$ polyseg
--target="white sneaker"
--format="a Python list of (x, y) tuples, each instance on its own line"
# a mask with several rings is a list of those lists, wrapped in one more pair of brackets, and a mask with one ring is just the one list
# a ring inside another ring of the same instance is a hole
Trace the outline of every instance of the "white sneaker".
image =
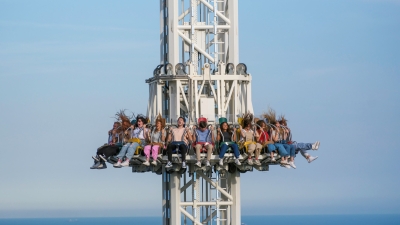
[(173, 166), (171, 162), (169, 160), (167, 164), (165, 167), (166, 168), (171, 168)]
[(150, 162), (149, 161), (145, 161), (144, 163), (143, 161), (143, 165), (148, 166), (150, 166)]
[(122, 164), (121, 162), (121, 166), (126, 167), (130, 166), (129, 165), (129, 159), (125, 160)]
[(311, 156), (307, 159), (308, 163), (310, 163), (317, 159), (319, 157), (317, 156), (315, 157)]
[(219, 165), (222, 166), (223, 166), (223, 161), (225, 160), (221, 159), (219, 161)]
[(121, 168), (122, 166), (121, 167), (121, 162), (119, 159), (118, 162), (112, 165), (116, 168)]
[(259, 166), (260, 165), (261, 165), (260, 161), (258, 159), (254, 161), (254, 164)]
[(276, 161), (275, 157), (271, 157), (270, 163), (271, 162), (276, 162)]
[(281, 160), (280, 164), (281, 163), (282, 164), (286, 164), (284, 165), (288, 164), (287, 160)]
[(235, 159), (235, 164), (237, 165), (241, 165), (240, 161), (238, 160), (240, 159)]
[(196, 166), (201, 167), (201, 162), (199, 161), (198, 160), (195, 164)]
[(155, 166), (157, 166), (157, 161), (155, 160), (153, 160), (151, 164)]
[(296, 169), (296, 166), (292, 160), (290, 163), (289, 161), (289, 165), (293, 168)]
[(187, 166), (186, 167), (186, 162), (184, 162), (186, 161), (182, 162), (182, 168), (184, 168), (184, 170)]
[(284, 167), (288, 169), (292, 168), (290, 166), (285, 164), (282, 164), (279, 166)]
[(252, 159), (248, 159), (248, 165), (253, 165), (253, 160)]
[(210, 162), (208, 161), (206, 161), (206, 165), (207, 167), (211, 167)]
[(317, 141), (313, 144), (312, 145), (312, 150), (318, 150), (320, 142), (318, 141)]

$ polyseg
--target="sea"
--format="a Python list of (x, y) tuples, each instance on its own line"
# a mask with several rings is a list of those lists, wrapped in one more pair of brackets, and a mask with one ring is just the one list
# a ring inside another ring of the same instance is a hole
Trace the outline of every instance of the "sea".
[[(242, 225), (255, 225), (262, 224), (285, 225), (348, 225), (352, 224), (369, 225), (400, 225), (400, 214), (396, 215), (285, 215), (263, 216), (242, 216)], [(0, 219), (0, 225), (49, 225), (58, 224), (81, 225), (108, 225), (112, 224), (125, 225), (157, 225), (162, 224), (161, 217), (124, 217), (118, 218), (106, 217), (104, 218), (99, 217), (95, 218), (31, 218), (17, 219), (13, 218), (9, 219)], [(192, 224), (189, 220), (187, 224)], [(182, 220), (182, 225), (184, 224)]]

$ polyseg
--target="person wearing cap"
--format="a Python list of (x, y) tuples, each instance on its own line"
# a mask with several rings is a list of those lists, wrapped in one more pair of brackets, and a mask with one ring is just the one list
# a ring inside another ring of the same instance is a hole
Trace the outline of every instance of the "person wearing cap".
[(217, 141), (220, 142), (219, 165), (223, 167), (224, 160), (224, 156), (229, 147), (233, 150), (234, 155), (236, 159), (235, 160), (236, 165), (241, 165), (240, 161), (239, 160), (240, 155), (238, 146), (235, 142), (236, 138), (236, 128), (230, 129), (229, 128), (228, 123), (227, 123), (225, 118), (221, 118), (220, 121), (220, 126), (218, 129), (217, 137)]
[(168, 168), (172, 167), (172, 152), (178, 148), (181, 154), (182, 160), (182, 168), (186, 168), (186, 155), (188, 148), (189, 141), (193, 140), (192, 139), (192, 135), (187, 127), (185, 127), (185, 120), (183, 117), (179, 117), (177, 121), (177, 128), (174, 128), (170, 127), (169, 131), (168, 142), (170, 142), (167, 147), (167, 151), (168, 159), (167, 165), (164, 167)]
[(213, 128), (209, 129), (207, 129), (207, 119), (203, 117), (199, 119), (199, 127), (195, 129), (195, 131), (192, 138), (194, 140), (196, 140), (194, 144), (196, 151), (197, 162), (195, 165), (199, 167), (201, 167), (201, 149), (206, 148), (207, 152), (206, 166), (209, 167), (211, 166), (210, 161), (213, 150), (214, 137), (213, 132), (212, 133)]
[[(130, 139), (127, 142), (122, 148), (118, 155), (117, 154), (118, 162), (113, 165), (116, 168), (126, 167), (129, 166), (129, 162), (132, 157), (136, 151), (137, 147), (146, 145), (145, 144), (145, 135), (148, 133), (147, 128), (145, 128), (145, 124), (147, 123), (147, 118), (141, 115), (138, 115), (136, 119), (136, 124), (131, 127), (130, 134), (128, 130), (126, 132), (130, 135)], [(123, 162), (123, 160), (125, 156), (125, 160)]]

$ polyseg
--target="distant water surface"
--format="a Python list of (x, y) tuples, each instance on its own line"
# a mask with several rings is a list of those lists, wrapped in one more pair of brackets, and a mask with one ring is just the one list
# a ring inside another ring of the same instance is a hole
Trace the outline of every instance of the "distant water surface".
[[(371, 225), (400, 225), (400, 214), (398, 215), (305, 215), (297, 216), (299, 215), (273, 216), (242, 216), (242, 225), (257, 225), (262, 224), (285, 225), (291, 224), (292, 225), (348, 225), (352, 224)], [(0, 225), (49, 225), (58, 224), (81, 225), (108, 225), (112, 224), (125, 225), (160, 225), (162, 222), (160, 217), (124, 217), (120, 218), (46, 218), (24, 219), (0, 219)], [(193, 223), (188, 220), (188, 225)]]

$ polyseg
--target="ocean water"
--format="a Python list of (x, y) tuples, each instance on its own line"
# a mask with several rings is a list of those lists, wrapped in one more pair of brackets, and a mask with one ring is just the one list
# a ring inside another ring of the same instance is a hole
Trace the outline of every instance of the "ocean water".
[[(343, 225), (353, 224), (370, 225), (400, 225), (400, 215), (308, 215), (264, 216), (242, 216), (242, 225), (257, 225), (262, 224), (285, 225)], [(159, 217), (126, 217), (122, 218), (56, 218), (14, 219), (0, 219), (0, 225), (48, 225), (59, 224), (82, 225), (108, 225), (112, 224), (125, 225), (157, 225), (162, 223), (161, 218)], [(192, 224), (189, 220), (187, 224)]]

